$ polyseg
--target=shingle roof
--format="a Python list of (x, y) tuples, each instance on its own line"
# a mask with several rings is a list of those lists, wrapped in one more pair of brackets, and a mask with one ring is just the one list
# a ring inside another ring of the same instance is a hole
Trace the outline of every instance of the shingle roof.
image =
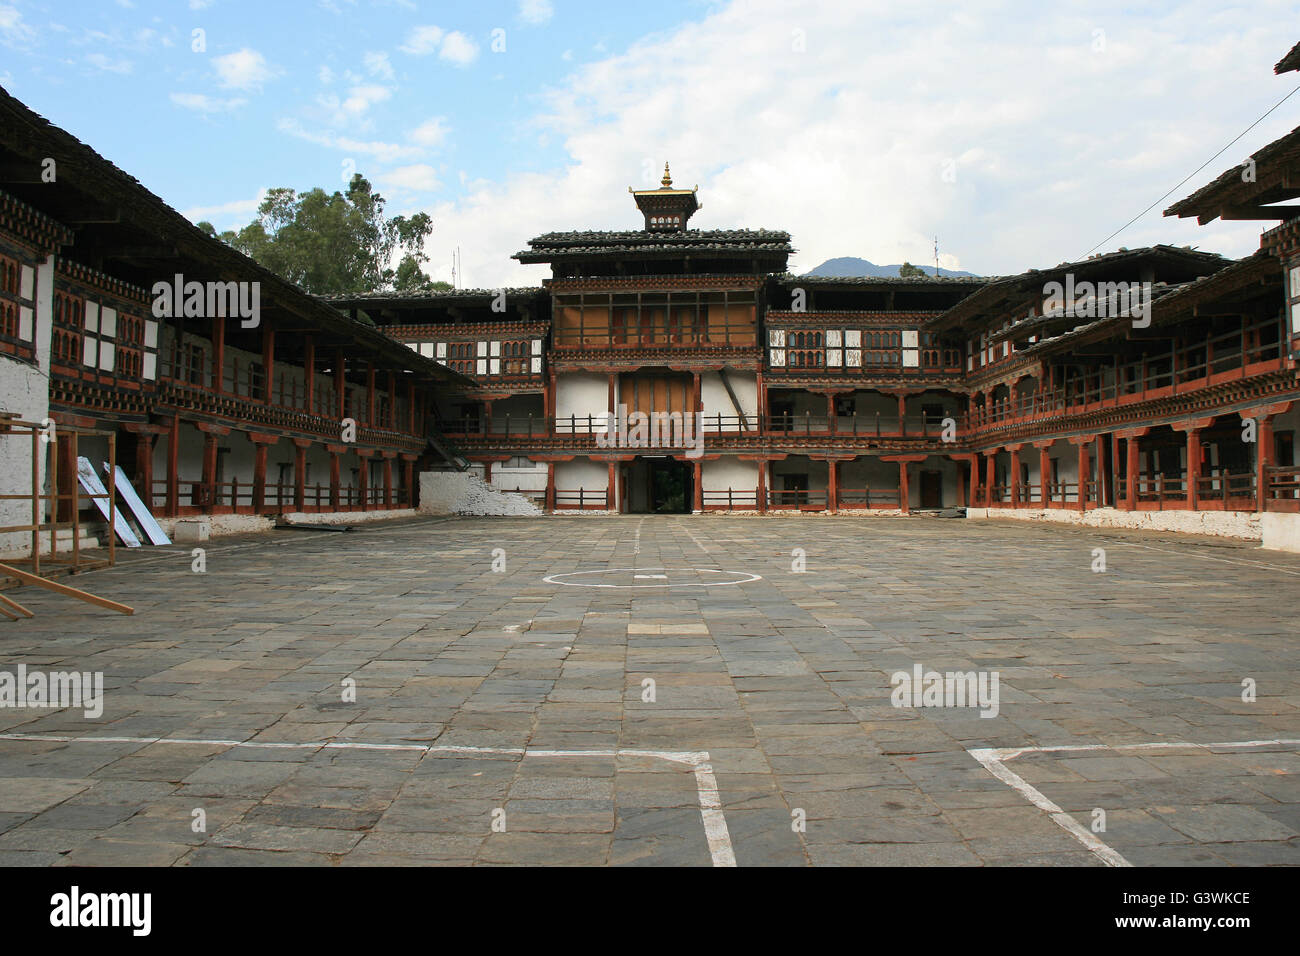
[(793, 252), (788, 232), (773, 230), (685, 230), (677, 232), (634, 231), (580, 231), (548, 233), (529, 240), (530, 249), (515, 253), (512, 257), (523, 263), (542, 263), (561, 258), (619, 255), (651, 256), (678, 255), (685, 253), (732, 253), (751, 254), (756, 252), (788, 255)]
[(1274, 66), (1274, 73), (1279, 74), (1300, 69), (1300, 43), (1298, 43)]
[[(1163, 216), (1196, 217), (1202, 225), (1218, 217), (1221, 208), (1245, 200), (1261, 201), (1267, 184), (1243, 178), (1243, 163), (1229, 168), (1209, 183), (1164, 210)], [(1258, 176), (1262, 167), (1278, 167), (1280, 172), (1283, 163), (1300, 163), (1300, 126), (1289, 133), (1257, 150), (1252, 156)], [(1284, 191), (1290, 196), (1297, 192), (1293, 187)]]
[(468, 385), (470, 380), (431, 359), (408, 353), (407, 348), (365, 322), (357, 321), (202, 230), (133, 177), (67, 131), (51, 123), (0, 87), (0, 134), (8, 138), (8, 148), (58, 157), (59, 182), (76, 182), (76, 190), (122, 206), (122, 220), (174, 244), (180, 253), (177, 263), (187, 260), (261, 282), (262, 294), (299, 311), (319, 329), (348, 336), (358, 348), (444, 383)]

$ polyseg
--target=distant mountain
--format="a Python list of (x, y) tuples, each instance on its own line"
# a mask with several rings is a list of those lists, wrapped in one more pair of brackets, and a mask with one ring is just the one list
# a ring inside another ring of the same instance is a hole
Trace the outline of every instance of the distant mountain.
[[(805, 275), (816, 277), (897, 277), (902, 264), (886, 265), (877, 265), (865, 259), (854, 257), (837, 257), (826, 261), (810, 271)], [(976, 277), (972, 272), (947, 270), (941, 267), (939, 273), (941, 277)], [(934, 266), (918, 262), (913, 264), (925, 271), (927, 275), (934, 276)]]

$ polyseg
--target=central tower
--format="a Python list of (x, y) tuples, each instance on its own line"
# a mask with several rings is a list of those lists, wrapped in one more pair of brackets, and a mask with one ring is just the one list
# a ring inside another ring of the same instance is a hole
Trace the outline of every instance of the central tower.
[(645, 217), (645, 230), (656, 232), (676, 232), (685, 230), (690, 216), (702, 206), (696, 198), (698, 186), (689, 190), (673, 188), (668, 163), (666, 163), (660, 189), (634, 190), (629, 187), (638, 208)]

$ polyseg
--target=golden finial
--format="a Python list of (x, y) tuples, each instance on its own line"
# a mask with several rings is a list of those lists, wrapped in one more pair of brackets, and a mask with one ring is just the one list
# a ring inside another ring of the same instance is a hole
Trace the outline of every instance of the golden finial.
[(666, 189), (671, 188), (672, 182), (669, 170), (669, 165), (666, 161), (664, 173), (661, 183), (662, 187)]

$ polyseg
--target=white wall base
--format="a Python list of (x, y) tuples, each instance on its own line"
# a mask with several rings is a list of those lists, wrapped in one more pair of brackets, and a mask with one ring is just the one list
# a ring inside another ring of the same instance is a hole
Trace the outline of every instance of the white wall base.
[(968, 508), (966, 514), (969, 519), (991, 518), (1030, 521), (1045, 521), (1089, 527), (1171, 532), (1208, 535), (1248, 540), (1260, 540), (1262, 536), (1260, 515), (1253, 512), (1221, 511), (1144, 511), (1130, 512), (1108, 507), (1081, 512), (1070, 509), (1007, 509)]
[(1300, 553), (1300, 513), (1274, 513), (1266, 512), (1260, 516), (1262, 529), (1262, 547), (1266, 549)]

